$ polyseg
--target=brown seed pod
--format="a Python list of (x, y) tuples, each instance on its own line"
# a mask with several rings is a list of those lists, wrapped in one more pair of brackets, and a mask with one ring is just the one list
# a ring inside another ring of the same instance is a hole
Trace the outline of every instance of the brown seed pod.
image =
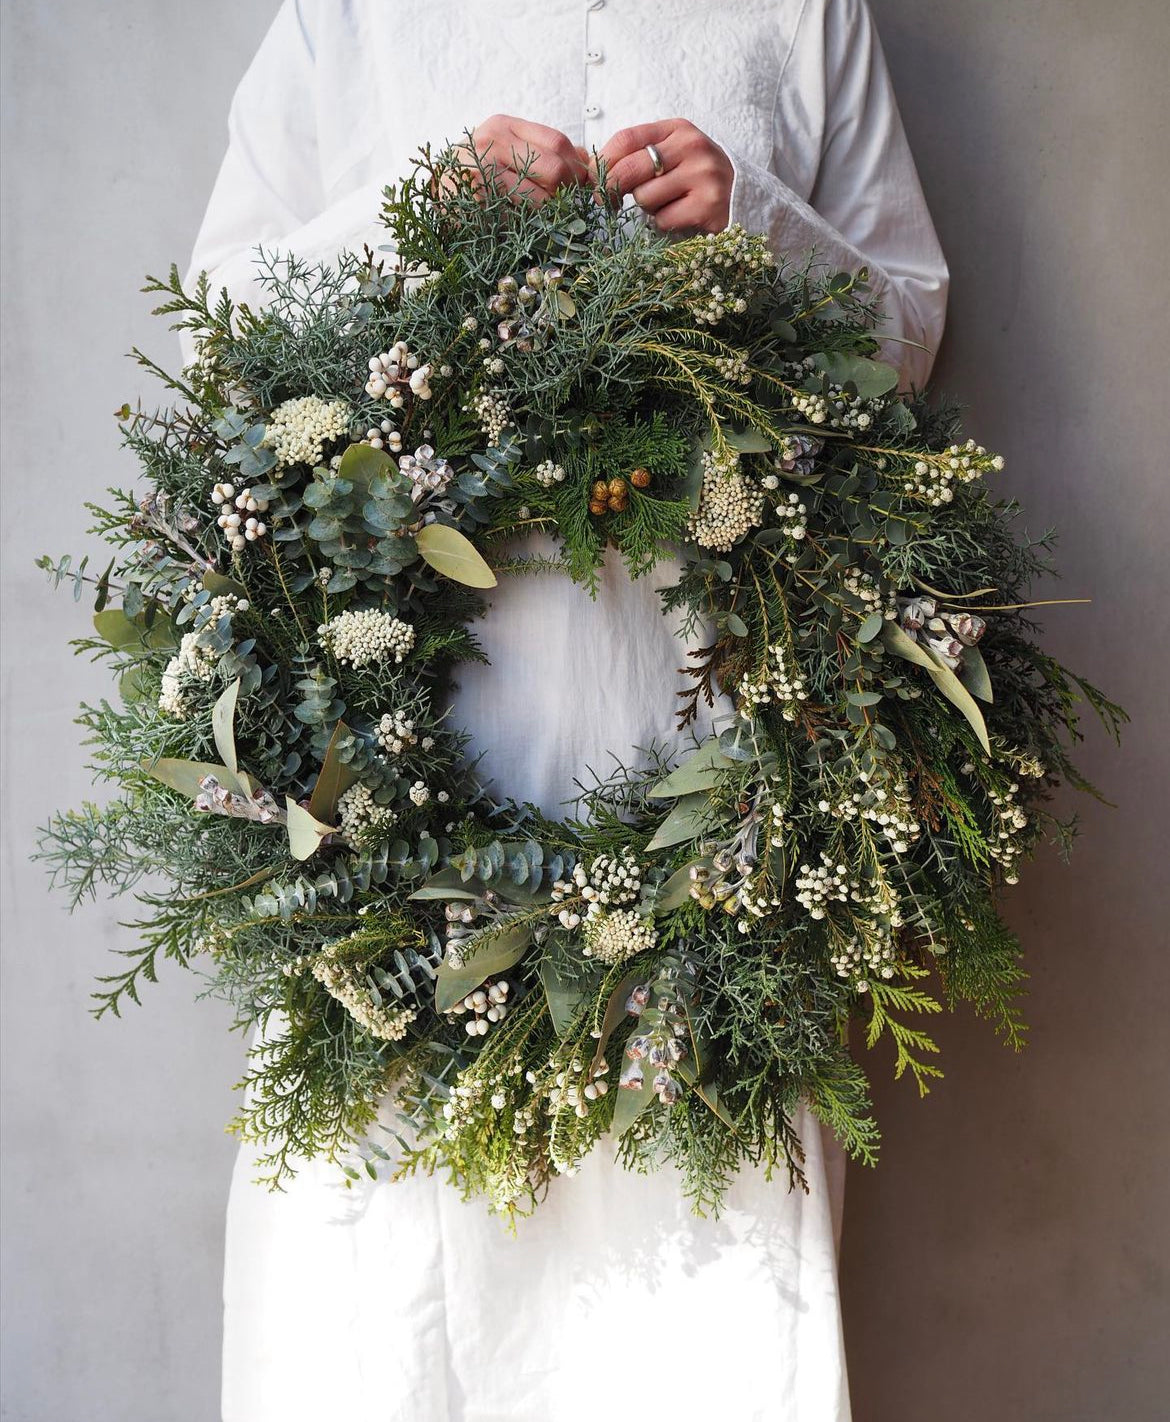
[(625, 495), (620, 498), (611, 497), (608, 505), (610, 512), (619, 513), (625, 512), (628, 508), (628, 499)]
[(599, 480), (592, 485), (591, 495), (594, 500), (599, 501), (603, 501), (608, 497), (609, 491), (609, 486), (605, 481)]
[(608, 493), (611, 499), (624, 497), (627, 493), (627, 485), (625, 479), (619, 476), (616, 476), (608, 482)]
[(589, 505), (589, 512), (595, 516), (599, 516), (603, 515), (609, 511), (608, 503), (596, 501), (591, 501)]
[(651, 484), (651, 476), (650, 471), (641, 466), (633, 470), (630, 476), (630, 481), (637, 489), (645, 489)]

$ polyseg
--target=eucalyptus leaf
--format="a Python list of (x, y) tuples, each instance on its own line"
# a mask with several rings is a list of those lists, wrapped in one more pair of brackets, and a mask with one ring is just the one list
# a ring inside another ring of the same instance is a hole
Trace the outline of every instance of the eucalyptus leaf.
[(477, 951), (472, 947), (473, 956), (460, 967), (453, 967), (445, 960), (439, 967), (436, 980), (435, 1008), (438, 1013), (449, 1012), (470, 992), (481, 985), (488, 977), (506, 971), (519, 961), (531, 941), (531, 925), (524, 924), (505, 928), (488, 936), (485, 931), (484, 947)]
[(360, 773), (351, 765), (340, 760), (339, 745), (352, 734), (344, 722), (339, 720), (330, 738), (320, 771), (310, 797), (309, 811), (318, 821), (329, 822), (336, 820), (338, 802), (343, 794), (356, 783)]
[(250, 795), (252, 787), (250, 778), (234, 772), (224, 765), (171, 758), (162, 758), (153, 761), (145, 760), (141, 762), (142, 768), (150, 775), (161, 783), (192, 799), (200, 793), (201, 788), (200, 781), (209, 776), (213, 777), (222, 785), (236, 793)]
[(653, 1084), (654, 1071), (648, 1068), (644, 1073), (643, 1085), (639, 1088), (616, 1086), (614, 1090), (616, 1095), (615, 1105), (610, 1130), (615, 1137), (619, 1137), (631, 1128), (655, 1099)]
[(734, 764), (723, 752), (717, 738), (706, 742), (669, 774), (653, 786), (647, 793), (651, 798), (668, 799), (714, 788), (720, 784)]
[(622, 1021), (629, 1015), (626, 1010), (626, 1004), (632, 991), (643, 979), (644, 975), (636, 971), (625, 976), (610, 995), (600, 1026), (598, 1039), (589, 1070), (590, 1076), (595, 1074), (604, 1058), (610, 1039)]
[(962, 713), (974, 730), (986, 754), (991, 755), (988, 733), (982, 714), (972, 696), (956, 675), (920, 644), (913, 639), (895, 622), (886, 621), (881, 637), (889, 651), (924, 668), (931, 676), (939, 690)]
[(216, 747), (225, 765), (234, 775), (238, 770), (238, 763), (234, 733), (234, 719), (236, 706), (240, 690), (240, 679), (238, 676), (217, 700), (213, 708), (211, 717), (213, 734)]
[(552, 957), (546, 957), (541, 964), (540, 972), (541, 980), (554, 1029), (559, 1037), (564, 1038), (591, 997), (591, 985), (561, 972)]
[(478, 588), (496, 587), (497, 580), (490, 568), (471, 542), (461, 533), (448, 525), (435, 522), (424, 526), (414, 538), (423, 560), (438, 572), (463, 585)]
[(652, 911), (655, 916), (668, 914), (684, 906), (691, 900), (692, 880), (690, 876), (691, 869), (700, 866), (709, 867), (713, 861), (709, 858), (700, 858), (694, 860), (675, 871), (655, 893), (651, 905)]
[(713, 815), (708, 796), (704, 791), (681, 797), (660, 826), (647, 846), (648, 852), (691, 841), (709, 830), (713, 821)]
[(994, 702), (994, 694), (989, 672), (985, 660), (977, 647), (972, 646), (964, 648), (960, 680), (972, 695), (989, 704)]
[(320, 849), (322, 840), (334, 831), (332, 827), (317, 820), (313, 814), (290, 797), (286, 797), (287, 829), (290, 852), (295, 859), (303, 861), (308, 859)]
[(348, 481), (356, 488), (368, 490), (370, 484), (376, 477), (396, 475), (398, 471), (392, 459), (383, 451), (361, 442), (347, 446), (337, 471), (337, 477)]

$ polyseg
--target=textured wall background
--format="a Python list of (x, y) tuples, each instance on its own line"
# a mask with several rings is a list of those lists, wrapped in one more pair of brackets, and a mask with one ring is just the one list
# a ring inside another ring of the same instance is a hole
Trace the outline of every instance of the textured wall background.
[[(1170, 26), (1165, 0), (1036, 0), (941, 7), (926, 0), (873, 0), (910, 135), (954, 277), (950, 327), (937, 382), (966, 396), (973, 430), (1010, 460), (1004, 485), (1025, 501), (1030, 528), (1060, 524), (1063, 595), (1093, 594), (1092, 608), (1054, 610), (1047, 620), (1052, 648), (1125, 702), (1135, 721), (1120, 755), (1092, 731), (1082, 760), (1119, 808), (1080, 804), (1085, 833), (1071, 869), (1046, 856), (1013, 894), (1010, 913), (1027, 940), (1033, 976), (1033, 1047), (1015, 1059), (968, 1020), (943, 1025), (949, 1075), (923, 1106), (906, 1086), (878, 1085), (888, 1145), (882, 1171), (851, 1176), (843, 1270), (857, 1422), (1154, 1422), (1170, 1389), (1166, 1085), (1167, 901), (1158, 795), (1170, 782), (1162, 719), (1168, 638), (1164, 535), (1170, 521), (1162, 426), (1170, 300), (1164, 266), (1170, 121), (1162, 76)], [(105, 688), (100, 673), (60, 651), (85, 620), (63, 593), (51, 598), (31, 558), (83, 544), (81, 500), (126, 474), (110, 412), (141, 388), (136, 370), (116, 357), (135, 342), (168, 359), (173, 349), (136, 294), (142, 273), (186, 256), (220, 155), (228, 97), (275, 5), (204, 0), (199, 4), (5, 0), (2, 11), (4, 95), (4, 815), (4, 1381), (0, 1415), (15, 1422), (207, 1422), (217, 1414), (220, 1232), (233, 1146), (221, 1134), (242, 1052), (215, 1006), (193, 1004), (189, 978), (167, 972), (145, 1011), (120, 1024), (91, 1022), (84, 1011), (92, 977), (125, 935), (109, 906), (68, 921), (25, 860), (37, 821), (89, 792), (71, 713)]]

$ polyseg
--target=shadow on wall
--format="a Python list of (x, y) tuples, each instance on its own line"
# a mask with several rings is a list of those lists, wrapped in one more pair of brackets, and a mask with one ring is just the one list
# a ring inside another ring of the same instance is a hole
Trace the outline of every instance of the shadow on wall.
[(1148, 787), (1170, 784), (1161, 720), (1166, 680), (1143, 649), (1170, 644), (1160, 531), (1169, 520), (1150, 373), (1165, 367), (1155, 346), (1170, 314), (1156, 236), (1170, 225), (1163, 185), (1146, 184), (1148, 142), (1164, 155), (1170, 127), (1157, 56), (1170, 48), (1170, 7), (1125, 0), (1108, 7), (1067, 0), (945, 8), (915, 0), (872, 0), (906, 124), (952, 273), (950, 325), (933, 383), (965, 395), (970, 433), (1008, 459), (1003, 491), (1024, 503), (1023, 525), (1036, 533), (1055, 523), (1063, 582), (1037, 591), (1039, 597), (1093, 596), (1093, 606), (1048, 609), (1043, 618), (1051, 650), (1123, 703), (1134, 717), (1121, 754), (1093, 724), (1077, 760), (1117, 807), (1067, 795), (1057, 809), (1080, 814), (1083, 832), (1069, 867), (1046, 849), (1004, 905), (1026, 948), (1032, 1046), (1019, 1058), (997, 1044), (988, 1024), (962, 1017), (939, 1027), (947, 1075), (924, 1104), (909, 1083), (891, 1083), (888, 1059), (871, 1063), (886, 1149), (878, 1172), (850, 1171), (842, 1272), (855, 1418), (860, 1422), (1154, 1422), (1170, 1382), (1162, 1341), (1170, 1332), (1170, 1250), (1162, 1195), (1169, 1165), (1162, 1099), (1168, 1064), (1160, 1006), (1168, 996), (1163, 856)]

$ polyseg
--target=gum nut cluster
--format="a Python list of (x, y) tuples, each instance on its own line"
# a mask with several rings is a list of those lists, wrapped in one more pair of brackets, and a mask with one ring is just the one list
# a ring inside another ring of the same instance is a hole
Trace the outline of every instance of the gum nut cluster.
[(533, 471), (534, 478), (544, 487), (550, 487), (565, 480), (566, 472), (562, 466), (550, 459), (546, 459), (538, 464)]
[(365, 387), (366, 393), (373, 399), (386, 399), (393, 409), (404, 407), (407, 390), (419, 400), (431, 400), (433, 393), (430, 382), (433, 374), (433, 365), (422, 361), (418, 355), (412, 352), (404, 341), (399, 340), (387, 351), (371, 356), (368, 362), (369, 375)]
[(337, 953), (346, 940), (327, 946), (311, 960), (311, 974), (371, 1036), (391, 1042), (401, 1041), (417, 1015), (413, 1009), (405, 1007), (389, 1008), (374, 999), (369, 986), (358, 974), (337, 960)]
[(446, 459), (436, 456), (434, 448), (428, 444), (422, 444), (411, 454), (402, 454), (399, 459), (400, 472), (411, 480), (417, 490), (423, 492), (443, 492), (454, 477), (454, 471)]
[(214, 485), (210, 496), (212, 504), (221, 509), (217, 522), (232, 552), (241, 552), (248, 543), (263, 537), (268, 532), (267, 525), (257, 516), (268, 510), (268, 500), (254, 496), (252, 489), (247, 487), (237, 491), (234, 484), (226, 481)]
[(754, 710), (764, 705), (777, 704), (782, 708), (783, 719), (789, 722), (796, 722), (799, 704), (808, 699), (807, 684), (800, 672), (789, 667), (787, 649), (779, 642), (772, 645), (762, 670), (756, 677), (746, 673), (738, 685), (739, 713), (742, 719), (751, 721)]
[(359, 782), (345, 791), (338, 801), (338, 811), (341, 837), (355, 847), (362, 839), (368, 839), (377, 834), (389, 831), (398, 819), (395, 811), (389, 806), (378, 803), (369, 787)]
[(765, 501), (763, 492), (751, 485), (743, 475), (738, 456), (733, 452), (721, 456), (712, 451), (704, 451), (702, 458), (703, 471), (698, 510), (688, 518), (688, 535), (697, 545), (721, 552), (728, 552), (753, 528), (761, 525)]
[(620, 909), (610, 912), (598, 912), (587, 919), (583, 949), (584, 956), (594, 958), (608, 965), (616, 965), (653, 948), (657, 942), (657, 933), (649, 919), (632, 910)]
[(902, 489), (906, 493), (925, 502), (928, 506), (937, 507), (953, 502), (956, 485), (970, 483), (990, 472), (1001, 472), (1005, 466), (1002, 456), (989, 454), (987, 450), (969, 438), (963, 445), (953, 444), (941, 455), (933, 455), (928, 459), (918, 458), (905, 472), (902, 479)]
[(814, 473), (816, 458), (823, 447), (823, 441), (807, 435), (787, 435), (776, 453), (774, 462), (777, 470), (782, 473), (806, 477)]
[(927, 596), (898, 600), (898, 616), (901, 627), (912, 639), (922, 642), (954, 671), (961, 665), (965, 648), (975, 646), (981, 639), (986, 629), (986, 621), (975, 614), (962, 610), (940, 609), (935, 599)]
[(343, 400), (326, 401), (316, 396), (305, 396), (284, 402), (271, 413), (266, 425), (264, 444), (274, 450), (278, 465), (282, 467), (299, 464), (314, 466), (320, 463), (326, 444), (347, 434), (351, 413), (349, 405)]
[(377, 609), (355, 610), (348, 610), (318, 627), (317, 634), (320, 645), (340, 662), (347, 662), (355, 668), (390, 659), (400, 664), (415, 645), (415, 631), (411, 625)]
[(376, 449), (384, 449), (396, 454), (402, 449), (402, 437), (389, 419), (384, 419), (377, 426), (373, 426), (368, 429), (362, 442)]
[(502, 1022), (507, 1014), (507, 1001), (510, 991), (510, 984), (502, 979), (478, 988), (463, 999), (452, 1010), (456, 1015), (472, 1014), (464, 1026), (468, 1036), (485, 1036), (492, 1025)]

